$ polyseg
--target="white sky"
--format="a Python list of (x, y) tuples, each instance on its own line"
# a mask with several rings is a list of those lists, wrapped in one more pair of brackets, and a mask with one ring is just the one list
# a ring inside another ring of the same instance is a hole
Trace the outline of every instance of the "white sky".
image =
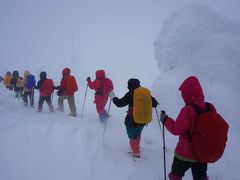
[(143, 85), (150, 86), (159, 74), (154, 57), (154, 48), (153, 44), (161, 30), (162, 25), (166, 17), (178, 8), (193, 3), (202, 3), (207, 4), (223, 15), (235, 19), (240, 19), (240, 14), (239, 10), (240, 4), (239, 0), (203, 0), (199, 1), (195, 0), (132, 0), (122, 0), (117, 1), (111, 0), (94, 1), (84, 0), (44, 0), (40, 1), (28, 0), (10, 0), (6, 1), (0, 1), (0, 22), (1, 26), (0, 31), (0, 74), (4, 75), (6, 71), (19, 70), (21, 74), (26, 69), (38, 76), (40, 71), (45, 70), (53, 78), (58, 82), (61, 77), (61, 71), (63, 67), (68, 66), (72, 69), (75, 76), (79, 78), (80, 84), (84, 83), (87, 76), (94, 77), (95, 70), (102, 68), (106, 70), (108, 76), (114, 79), (118, 79), (118, 85), (125, 85), (128, 78), (135, 77), (140, 78)]

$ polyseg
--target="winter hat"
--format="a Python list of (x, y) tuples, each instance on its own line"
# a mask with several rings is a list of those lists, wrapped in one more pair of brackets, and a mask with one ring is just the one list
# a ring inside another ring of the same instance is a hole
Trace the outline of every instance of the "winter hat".
[(19, 75), (18, 71), (13, 71), (13, 76), (15, 77), (19, 77)]
[(24, 77), (26, 77), (30, 75), (30, 72), (29, 71), (25, 71), (24, 73)]
[(96, 74), (96, 79), (101, 79), (105, 77), (105, 71), (103, 70), (97, 70), (95, 74)]
[(140, 81), (138, 79), (132, 78), (128, 80), (128, 89), (130, 90), (134, 90), (139, 87), (140, 87)]
[(63, 69), (62, 74), (63, 76), (68, 75), (70, 75), (71, 71), (68, 67), (67, 67)]
[(43, 80), (41, 79), (46, 79), (47, 75), (45, 71), (42, 71), (40, 74), (40, 79)]
[(11, 72), (9, 71), (7, 71), (6, 75), (11, 75)]

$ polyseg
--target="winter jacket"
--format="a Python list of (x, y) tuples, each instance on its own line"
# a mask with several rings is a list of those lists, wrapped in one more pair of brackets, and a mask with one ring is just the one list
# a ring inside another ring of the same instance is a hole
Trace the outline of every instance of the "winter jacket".
[(205, 108), (204, 95), (200, 84), (197, 78), (193, 76), (191, 76), (185, 80), (184, 81), (179, 88), (179, 92), (181, 90), (183, 101), (184, 99), (185, 105), (181, 110), (175, 121), (171, 118), (169, 116), (164, 124), (167, 129), (173, 134), (179, 136), (179, 138), (175, 151), (176, 156), (180, 158), (182, 158), (182, 160), (191, 161), (196, 159), (192, 151), (192, 149), (188, 133), (192, 127), (197, 117), (197, 112), (192, 108), (191, 104), (195, 104), (201, 108), (203, 109)]
[[(128, 82), (128, 86), (129, 92), (128, 92), (121, 98), (120, 99), (116, 97), (113, 98), (113, 103), (118, 107), (123, 107), (128, 105), (128, 109), (127, 114), (125, 118), (125, 124), (126, 126), (131, 128), (134, 127), (144, 126), (146, 124), (139, 124), (135, 122), (133, 116), (132, 112), (133, 106), (133, 98), (134, 90), (139, 87), (140, 87), (140, 81), (137, 79), (130, 79)], [(152, 97), (152, 107), (157, 107), (158, 103), (154, 97)]]
[(60, 83), (60, 85), (59, 89), (62, 89), (64, 91), (63, 95), (66, 96), (73, 96), (74, 94), (78, 89), (78, 87), (74, 76), (70, 75), (70, 71), (71, 72), (69, 68), (65, 68), (62, 73), (63, 77)]
[(13, 76), (12, 75), (8, 73), (8, 74), (5, 75), (4, 80), (3, 82), (6, 87), (12, 87), (13, 86), (12, 82)]

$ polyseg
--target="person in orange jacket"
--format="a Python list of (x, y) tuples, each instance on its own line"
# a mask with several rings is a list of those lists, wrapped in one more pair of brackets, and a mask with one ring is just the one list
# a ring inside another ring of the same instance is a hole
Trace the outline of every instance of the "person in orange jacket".
[(76, 107), (75, 102), (74, 93), (78, 91), (78, 86), (74, 76), (70, 75), (71, 71), (70, 69), (66, 67), (66, 68), (63, 69), (62, 74), (62, 78), (60, 83), (61, 84), (54, 89), (56, 89), (58, 90), (57, 95), (59, 96), (58, 101), (58, 107), (57, 109), (61, 112), (65, 111), (64, 110), (64, 104), (63, 102), (66, 98), (68, 102), (70, 108), (71, 114), (68, 114), (74, 117), (78, 116), (77, 115)]
[(5, 76), (4, 79), (3, 83), (6, 87), (8, 89), (12, 91), (13, 90), (13, 86), (12, 81), (13, 77), (10, 71), (8, 71)]

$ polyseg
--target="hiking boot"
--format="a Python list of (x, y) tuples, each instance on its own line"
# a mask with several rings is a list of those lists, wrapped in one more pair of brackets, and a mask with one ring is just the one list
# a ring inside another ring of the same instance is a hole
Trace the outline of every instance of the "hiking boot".
[(132, 154), (132, 157), (137, 159), (141, 158), (140, 154)]
[(70, 113), (69, 116), (76, 117), (78, 116)]

